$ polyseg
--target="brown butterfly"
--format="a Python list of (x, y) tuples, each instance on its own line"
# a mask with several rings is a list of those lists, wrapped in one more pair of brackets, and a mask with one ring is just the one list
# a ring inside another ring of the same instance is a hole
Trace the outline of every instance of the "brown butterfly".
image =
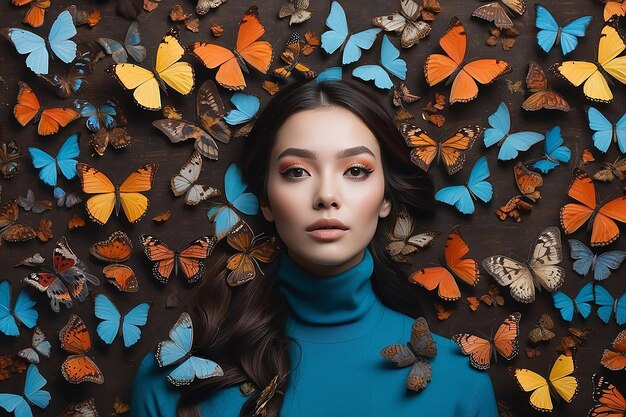
[(412, 93), (404, 82), (401, 82), (399, 86), (397, 87), (394, 86), (392, 100), (394, 106), (399, 107), (403, 105), (403, 103), (410, 104), (420, 99), (420, 97)]
[(300, 36), (294, 32), (290, 37), (287, 42), (284, 50), (281, 54), (281, 59), (288, 65), (279, 67), (273, 70), (272, 74), (279, 79), (283, 81), (287, 81), (294, 70), (297, 73), (308, 80), (316, 77), (316, 72), (312, 70), (309, 66), (301, 62), (300, 58), (302, 47), (302, 43)]
[(125, 128), (119, 127), (115, 127), (111, 130), (101, 129), (96, 133), (91, 135), (90, 144), (97, 155), (103, 156), (109, 144), (116, 149), (121, 149), (131, 145), (132, 138), (128, 133)]
[(289, 25), (302, 23), (307, 20), (312, 16), (312, 10), (309, 6), (309, 0), (288, 0), (282, 4), (280, 8), (277, 16), (281, 19), (286, 17), (290, 17)]
[[(19, 170), (19, 163), (18, 161), (22, 154), (18, 145), (16, 141), (12, 141), (8, 142), (2, 142), (2, 146), (0, 148), (0, 171), (6, 180), (14, 176)], [(1, 124), (0, 127), (1, 130)]]
[(607, 162), (603, 162), (604, 168), (596, 172), (592, 177), (595, 180), (609, 182), (616, 178), (622, 181), (626, 180), (626, 158), (618, 158), (614, 163)]
[(589, 328), (582, 328), (569, 327), (568, 330), (570, 334), (562, 338), (556, 346), (556, 351), (562, 353), (567, 356), (572, 356), (576, 350), (578, 346), (585, 342), (587, 334), (593, 329)]
[(279, 250), (278, 246), (274, 237), (265, 238), (259, 241), (260, 236), (255, 236), (252, 230), (247, 224), (242, 222), (240, 226), (228, 234), (227, 239), (228, 244), (239, 252), (230, 257), (227, 262), (227, 268), (231, 271), (227, 277), (228, 284), (234, 287), (241, 285), (253, 279), (256, 275), (255, 265), (260, 269), (258, 262), (268, 263), (272, 262)]
[(555, 333), (551, 330), (554, 328), (554, 323), (552, 319), (548, 314), (544, 313), (540, 318), (533, 329), (528, 333), (528, 338), (531, 342), (536, 343), (543, 341), (548, 341), (555, 337)]
[(499, 29), (512, 28), (514, 25), (509, 15), (509, 11), (514, 13), (520, 16), (523, 15), (527, 8), (526, 0), (497, 0), (481, 6), (474, 10), (472, 16), (493, 22)]
[(393, 259), (400, 262), (405, 261), (405, 256), (416, 252), (421, 248), (431, 245), (433, 240), (441, 233), (435, 231), (431, 231), (418, 234), (413, 234), (414, 226), (414, 218), (405, 210), (403, 209), (398, 212), (391, 238), (391, 242), (386, 247)]
[(567, 101), (560, 94), (553, 90), (549, 89), (549, 85), (546, 73), (535, 61), (529, 61), (529, 66), (526, 81), (527, 89), (531, 94), (522, 104), (522, 108), (529, 111), (534, 111), (542, 109), (549, 109), (558, 110), (566, 112), (570, 111), (570, 107)]
[(35, 230), (31, 227), (23, 224), (17, 223), (19, 216), (19, 208), (17, 202), (14, 200), (10, 200), (0, 208), (0, 237), (5, 240), (11, 242), (25, 241), (32, 239), (36, 236)]

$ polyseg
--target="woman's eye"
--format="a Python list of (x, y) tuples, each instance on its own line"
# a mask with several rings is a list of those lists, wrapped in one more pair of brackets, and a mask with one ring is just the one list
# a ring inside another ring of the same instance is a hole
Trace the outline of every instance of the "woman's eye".
[(367, 168), (363, 166), (354, 166), (349, 168), (346, 172), (351, 176), (357, 178), (361, 178), (369, 176), (373, 171), (372, 169)]
[(304, 177), (307, 173), (305, 169), (304, 168), (300, 168), (294, 167), (281, 172), (281, 175), (292, 178), (299, 178)]

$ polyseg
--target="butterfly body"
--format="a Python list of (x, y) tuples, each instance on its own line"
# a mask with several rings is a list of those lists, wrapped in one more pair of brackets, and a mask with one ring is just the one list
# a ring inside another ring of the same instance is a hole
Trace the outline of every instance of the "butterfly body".
[(585, 16), (578, 18), (566, 25), (562, 27), (558, 24), (550, 12), (542, 5), (535, 3), (536, 17), (535, 25), (539, 30), (537, 34), (537, 40), (539, 45), (544, 52), (548, 53), (554, 45), (560, 45), (563, 55), (566, 55), (573, 51), (578, 45), (578, 38), (585, 36), (585, 32), (592, 19), (592, 16)]
[(555, 292), (552, 294), (555, 307), (560, 310), (560, 314), (565, 321), (571, 322), (576, 311), (585, 319), (588, 318), (591, 313), (591, 305), (590, 303), (594, 301), (593, 287), (593, 283), (588, 283), (581, 288), (581, 289), (573, 300), (567, 295), (560, 291)]
[(95, 316), (103, 320), (97, 327), (97, 332), (101, 339), (107, 344), (111, 344), (121, 329), (125, 348), (127, 348), (135, 344), (139, 339), (141, 335), (140, 327), (146, 324), (150, 307), (150, 303), (141, 303), (133, 308), (123, 316), (119, 312), (117, 308), (108, 297), (103, 294), (98, 294), (95, 299)]

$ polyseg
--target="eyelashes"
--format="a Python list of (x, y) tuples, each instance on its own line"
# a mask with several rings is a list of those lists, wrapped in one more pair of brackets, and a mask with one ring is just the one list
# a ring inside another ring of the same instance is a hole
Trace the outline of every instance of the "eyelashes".
[[(357, 162), (346, 167), (344, 171), (344, 175), (348, 175), (356, 180), (362, 180), (370, 176), (375, 170), (375, 169), (366, 164)], [(278, 171), (281, 176), (289, 178), (302, 178), (310, 175), (306, 168), (300, 164), (291, 163), (293, 164), (283, 164), (286, 166), (280, 166)]]

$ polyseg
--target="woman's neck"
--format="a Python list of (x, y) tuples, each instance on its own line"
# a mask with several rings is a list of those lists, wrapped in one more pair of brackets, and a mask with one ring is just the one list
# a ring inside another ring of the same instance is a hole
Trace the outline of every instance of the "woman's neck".
[(290, 259), (301, 268), (315, 275), (322, 276), (331, 276), (340, 274), (358, 264), (363, 260), (366, 249), (356, 254), (356, 255), (340, 265), (327, 265), (314, 263), (303, 258), (303, 257), (287, 248), (287, 253)]

